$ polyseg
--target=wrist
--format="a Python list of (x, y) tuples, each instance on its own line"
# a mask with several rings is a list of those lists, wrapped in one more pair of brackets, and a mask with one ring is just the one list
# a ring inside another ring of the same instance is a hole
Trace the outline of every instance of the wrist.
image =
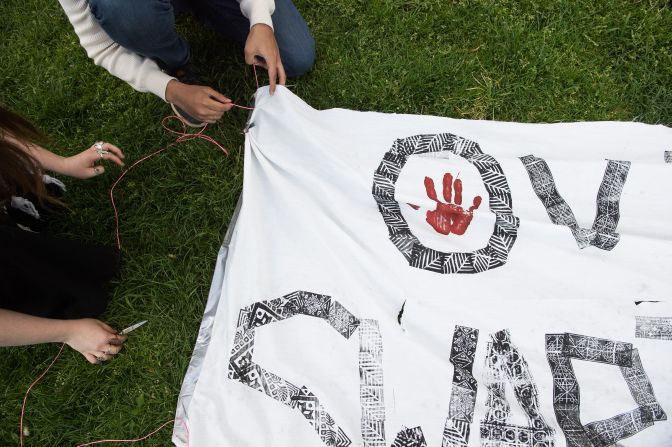
[(171, 79), (166, 86), (165, 97), (166, 101), (170, 103), (174, 103), (178, 102), (183, 85), (182, 83), (175, 79)]
[(73, 333), (75, 332), (76, 320), (53, 320), (57, 323), (57, 327), (55, 333), (55, 342), (69, 344), (72, 338)]
[(260, 23), (256, 23), (251, 26), (251, 30), (254, 29), (266, 29), (271, 31), (272, 33), (273, 31), (273, 27), (266, 23), (258, 22)]
[(49, 166), (44, 166), (45, 169), (61, 174), (68, 176), (70, 176), (69, 172), (69, 157), (64, 157), (59, 155), (53, 154), (54, 156), (52, 160), (50, 160)]

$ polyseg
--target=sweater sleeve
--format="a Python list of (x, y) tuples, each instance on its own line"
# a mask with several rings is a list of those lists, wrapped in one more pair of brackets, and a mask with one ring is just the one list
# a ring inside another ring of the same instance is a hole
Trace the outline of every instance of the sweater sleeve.
[(61, 5), (79, 38), (80, 44), (95, 64), (104, 68), (111, 74), (127, 83), (136, 90), (142, 92), (150, 91), (165, 101), (165, 93), (168, 82), (174, 78), (164, 73), (153, 60), (139, 55), (123, 47), (113, 40), (100, 26), (93, 15), (86, 0), (58, 0)]
[(265, 24), (273, 28), (271, 16), (275, 9), (275, 5), (274, 0), (239, 0), (241, 10), (244, 16), (250, 20), (250, 27), (259, 23)]

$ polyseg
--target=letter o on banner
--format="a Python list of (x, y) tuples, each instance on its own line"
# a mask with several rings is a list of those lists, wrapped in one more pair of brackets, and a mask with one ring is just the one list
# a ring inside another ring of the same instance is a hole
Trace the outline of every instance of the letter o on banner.
[[(389, 238), (405, 257), (410, 266), (438, 273), (478, 273), (504, 265), (515, 242), (520, 219), (513, 215), (511, 192), (502, 168), (495, 158), (482, 152), (479, 146), (476, 142), (448, 133), (417, 135), (397, 140), (386, 154), (374, 174), (372, 193), (389, 232)], [(470, 252), (444, 252), (424, 246), (411, 231), (395, 198), (395, 189), (398, 178), (409, 157), (416, 154), (443, 152), (451, 152), (464, 158), (477, 168), (489, 197), (490, 210), (495, 214), (495, 222), (493, 232), (486, 247)]]

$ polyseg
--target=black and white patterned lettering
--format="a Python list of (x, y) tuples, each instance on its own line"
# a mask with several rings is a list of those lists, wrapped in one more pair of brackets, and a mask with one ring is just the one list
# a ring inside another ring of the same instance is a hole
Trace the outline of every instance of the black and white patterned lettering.
[(659, 340), (672, 340), (672, 317), (660, 317), (640, 316), (636, 316), (636, 327), (635, 336), (638, 338), (645, 338)]
[(664, 151), (664, 159), (665, 163), (672, 163), (672, 151)]
[(469, 444), (470, 427), (472, 423), (477, 390), (477, 382), (472, 373), (478, 338), (478, 329), (462, 326), (455, 326), (451, 350), (450, 361), (454, 367), (452, 386), (448, 416), (444, 429), (442, 447), (465, 447)]
[(630, 343), (621, 342), (569, 333), (564, 333), (563, 348), (562, 354), (567, 357), (576, 359), (622, 366), (631, 367), (633, 345)]
[(427, 447), (423, 432), (421, 427), (415, 427), (410, 429), (402, 426), (402, 430), (398, 433), (396, 438), (391, 447)]
[(620, 198), (630, 166), (630, 162), (609, 160), (597, 196), (597, 213), (591, 229), (580, 227), (571, 208), (559, 193), (551, 172), (544, 159), (529, 155), (520, 158), (528, 173), (534, 190), (546, 209), (551, 221), (555, 224), (569, 227), (580, 249), (591, 245), (604, 250), (611, 250), (616, 246), (620, 238), (619, 234), (615, 232), (620, 216), (619, 206)]
[(361, 319), (359, 329), (360, 344), (359, 359), (360, 385), (360, 402), (362, 411), (361, 420), (361, 430), (364, 447), (385, 447), (385, 413), (382, 360), (383, 348), (382, 338), (378, 328), (378, 322), (374, 320)]
[[(511, 192), (501, 166), (492, 156), (483, 153), (477, 143), (449, 133), (440, 134), (418, 135), (395, 141), (391, 149), (386, 153), (374, 174), (372, 193), (389, 232), (389, 238), (405, 257), (410, 266), (438, 273), (478, 273), (504, 265), (516, 240), (519, 219), (513, 215)], [(443, 252), (424, 246), (411, 231), (395, 198), (395, 186), (402, 169), (411, 155), (441, 152), (451, 152), (464, 158), (477, 168), (489, 195), (489, 208), (495, 215), (494, 231), (485, 247), (472, 252)]]
[[(484, 373), (484, 382), (488, 391), (485, 419), (481, 422), (481, 447), (554, 447), (554, 432), (545, 421), (539, 410), (537, 389), (525, 360), (512, 343), (508, 330), (503, 330), (491, 335), (492, 341), (487, 344), (486, 367)], [(517, 426), (509, 423), (510, 413), (510, 406), (505, 395), (505, 380), (511, 384), (516, 398), (528, 418), (529, 426)]]
[(238, 322), (229, 364), (228, 377), (265, 394), (273, 399), (299, 411), (308, 421), (318, 434), (326, 446), (347, 447), (352, 442), (324, 408), (317, 397), (304, 386), (300, 387), (268, 371), (253, 361), (255, 329), (262, 326), (287, 319), (297, 315), (307, 315), (324, 320), (345, 338), (350, 338), (361, 322), (339, 303), (324, 295), (301, 291), (297, 291), (279, 298), (268, 301), (261, 301), (242, 309), (239, 314)]
[[(631, 344), (573, 334), (546, 334), (546, 353), (553, 377), (554, 388), (553, 395), (554, 408), (558, 422), (565, 435), (568, 447), (606, 447), (616, 444), (619, 440), (629, 437), (650, 426), (656, 421), (666, 420), (666, 415), (656, 400), (652, 386), (644, 370), (637, 350)], [(600, 362), (618, 366), (638, 407), (631, 411), (617, 415), (612, 418), (583, 425), (580, 420), (580, 397), (579, 386), (572, 365), (571, 359), (576, 359)]]
[[(450, 360), (454, 367), (453, 384), (448, 415), (443, 433), (442, 447), (464, 447), (468, 445), (470, 428), (473, 418), (477, 387), (477, 382), (472, 373), (478, 337), (478, 329), (456, 325), (454, 332)], [(359, 364), (360, 378), (360, 399), (362, 411), (361, 426), (364, 447), (384, 447), (386, 443), (384, 421), (385, 423), (385, 408), (383, 394), (383, 379), (382, 358), (383, 348), (382, 339), (376, 321), (363, 319), (359, 324), (360, 344)], [(392, 446), (410, 446), (415, 447), (426, 446), (424, 435), (420, 426), (410, 429), (402, 427)]]

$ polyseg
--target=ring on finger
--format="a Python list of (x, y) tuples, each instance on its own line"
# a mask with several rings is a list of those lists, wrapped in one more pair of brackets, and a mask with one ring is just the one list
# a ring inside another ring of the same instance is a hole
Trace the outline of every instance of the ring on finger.
[(105, 157), (103, 156), (109, 153), (109, 152), (105, 150), (104, 150), (103, 146), (105, 143), (101, 141), (97, 141), (99, 142), (94, 143), (94, 149), (97, 154), (101, 157), (101, 159)]

